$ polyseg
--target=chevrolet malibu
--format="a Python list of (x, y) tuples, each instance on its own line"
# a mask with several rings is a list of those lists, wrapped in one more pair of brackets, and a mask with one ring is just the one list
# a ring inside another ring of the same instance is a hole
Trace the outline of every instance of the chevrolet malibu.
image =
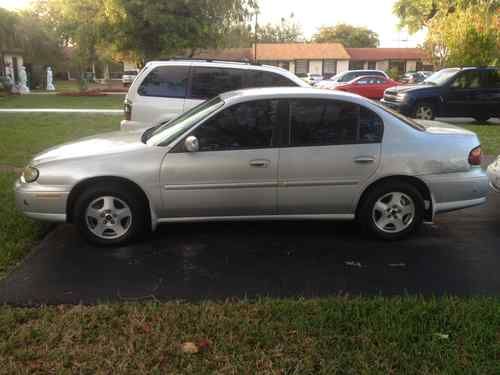
[(39, 154), (27, 166), (15, 187), (18, 208), (33, 219), (75, 223), (87, 240), (100, 245), (120, 245), (137, 238), (161, 223), (242, 220), (357, 220), (363, 229), (383, 239), (400, 239), (415, 231), (423, 221), (431, 221), (435, 214), (485, 204), (489, 178), (480, 168), (481, 152), (479, 141), (474, 133), (451, 125), (428, 121), (414, 122), (376, 103), (353, 94), (306, 88), (261, 88), (225, 93), (199, 105), (168, 123), (142, 132), (117, 132), (99, 135), (55, 147)]

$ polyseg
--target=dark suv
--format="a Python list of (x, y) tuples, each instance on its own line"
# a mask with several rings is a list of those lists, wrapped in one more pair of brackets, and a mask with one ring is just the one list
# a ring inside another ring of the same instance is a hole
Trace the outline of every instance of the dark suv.
[(490, 117), (500, 117), (500, 69), (491, 67), (486, 68), (452, 68), (442, 70), (430, 76), (420, 84), (409, 86), (399, 86), (387, 89), (382, 100), (383, 104), (390, 108), (394, 109), (407, 116), (430, 121), (436, 117), (472, 117), (481, 122), (486, 122)]

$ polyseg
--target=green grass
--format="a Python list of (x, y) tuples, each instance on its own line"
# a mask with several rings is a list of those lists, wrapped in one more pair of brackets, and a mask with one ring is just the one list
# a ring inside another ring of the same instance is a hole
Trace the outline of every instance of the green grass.
[(124, 95), (111, 95), (96, 97), (78, 97), (62, 96), (51, 94), (31, 94), (33, 95), (16, 96), (0, 97), (0, 108), (11, 108), (15, 109), (26, 108), (53, 108), (64, 109), (68, 108), (77, 109), (122, 109)]
[[(483, 298), (465, 299), (450, 298), (428, 299), (407, 297), (390, 299), (337, 297), (317, 300), (268, 300), (220, 303), (182, 304), (177, 303), (119, 304), (88, 307), (43, 307), (38, 309), (0, 308), (0, 356), (3, 360), (2, 370), (6, 373), (27, 373), (34, 370), (39, 373), (160, 374), (467, 374), (500, 374), (500, 300)], [(185, 354), (179, 348), (184, 342), (203, 343), (204, 350), (196, 354)]]
[(49, 147), (75, 139), (94, 134), (110, 131), (119, 130), (120, 117), (111, 115), (61, 114), (48, 114), (44, 113), (26, 114), (10, 114), (0, 113), (0, 165), (10, 165), (23, 168), (33, 155)]
[(488, 124), (490, 125), (468, 125), (462, 126), (478, 134), (479, 137), (482, 144), (482, 150), (486, 155), (490, 155), (495, 156), (500, 154), (500, 125)]

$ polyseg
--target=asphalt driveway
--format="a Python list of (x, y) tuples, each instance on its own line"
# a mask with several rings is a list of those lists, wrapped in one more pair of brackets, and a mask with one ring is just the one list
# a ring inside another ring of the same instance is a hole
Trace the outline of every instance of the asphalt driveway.
[(395, 295), (399, 294), (450, 295), (500, 295), (500, 194), (491, 193), (488, 205), (441, 216), (431, 225), (425, 225), (419, 234), (403, 242), (382, 242), (361, 237), (354, 223), (318, 222), (275, 222), (188, 224), (165, 225), (147, 241), (133, 246), (107, 250), (91, 247), (84, 242), (71, 225), (59, 225), (27, 258), (24, 263), (0, 283), (0, 303), (30, 304), (91, 303), (103, 301), (120, 301), (150, 299), (170, 300), (175, 299), (189, 300), (237, 298), (262, 296), (285, 297), (307, 297), (337, 294)]

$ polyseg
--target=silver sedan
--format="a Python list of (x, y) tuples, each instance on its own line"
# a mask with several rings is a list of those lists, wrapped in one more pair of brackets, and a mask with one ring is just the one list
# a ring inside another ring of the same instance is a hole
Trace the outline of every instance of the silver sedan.
[(434, 122), (414, 122), (376, 103), (352, 94), (301, 88), (264, 88), (244, 90), (223, 94), (198, 106), (167, 124), (140, 132), (117, 132), (99, 135), (52, 148), (34, 157), (16, 184), (17, 206), (28, 216), (35, 219), (75, 223), (87, 239), (101, 245), (114, 245), (126, 243), (155, 228), (159, 223), (236, 220), (352, 220), (357, 219), (364, 230), (384, 239), (399, 239), (415, 231), (423, 221), (432, 221), (435, 214), (484, 204), (488, 188), (488, 178), (480, 168), (481, 152), (479, 140), (473, 132), (451, 125)]

